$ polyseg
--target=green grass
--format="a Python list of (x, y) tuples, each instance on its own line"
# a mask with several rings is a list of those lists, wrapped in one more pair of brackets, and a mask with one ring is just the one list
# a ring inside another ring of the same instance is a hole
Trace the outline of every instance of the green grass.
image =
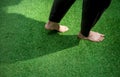
[(77, 35), (80, 29), (81, 13), (81, 8), (82, 0), (81, 1), (77, 0), (66, 15), (65, 16), (61, 22), (61, 24), (67, 25), (70, 29), (68, 32), (64, 33), (57, 33), (46, 31), (44, 28), (45, 23), (48, 21), (49, 14), (52, 3), (53, 0), (0, 0), (0, 77), (119, 77), (120, 75), (120, 20), (120, 9), (119, 11), (120, 4), (120, 0), (113, 0), (110, 7), (107, 9), (103, 15), (100, 20), (92, 30), (97, 31), (105, 34), (105, 39), (103, 42), (97, 43), (92, 42), (85, 40), (81, 40), (77, 39), (76, 35)]

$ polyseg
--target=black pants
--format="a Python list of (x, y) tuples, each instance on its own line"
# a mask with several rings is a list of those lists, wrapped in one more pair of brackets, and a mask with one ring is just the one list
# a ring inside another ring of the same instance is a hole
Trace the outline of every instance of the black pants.
[[(82, 14), (81, 29), (81, 33), (85, 36), (87, 37), (88, 36), (91, 29), (96, 23), (99, 19), (102, 14), (109, 5), (111, 1), (112, 0), (83, 0), (82, 10)], [(51, 21), (59, 23), (64, 16), (71, 6), (76, 0), (54, 0), (54, 1), (51, 11), (49, 19)]]

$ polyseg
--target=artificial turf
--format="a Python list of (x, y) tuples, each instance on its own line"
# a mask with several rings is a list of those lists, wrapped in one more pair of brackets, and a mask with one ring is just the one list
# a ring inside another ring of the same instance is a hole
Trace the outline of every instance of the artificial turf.
[(69, 31), (65, 33), (61, 33), (51, 32), (44, 29), (44, 25), (48, 20), (49, 14), (52, 4), (53, 0), (0, 0), (0, 77), (120, 77), (120, 0), (113, 0), (110, 6), (105, 12), (102, 16), (100, 20), (93, 29), (95, 31), (105, 34), (105, 39), (103, 42), (97, 43), (92, 42), (85, 40), (77, 39), (77, 35), (80, 29), (81, 16), (82, 8), (82, 0), (77, 0), (65, 16), (61, 22), (61, 24), (67, 25), (70, 29)]

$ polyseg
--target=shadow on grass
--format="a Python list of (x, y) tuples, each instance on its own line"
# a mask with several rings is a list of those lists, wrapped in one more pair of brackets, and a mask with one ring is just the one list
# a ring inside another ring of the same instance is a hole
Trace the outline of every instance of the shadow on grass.
[[(13, 4), (18, 4), (21, 0), (3, 0), (9, 3), (8, 4), (3, 2), (4, 3), (0, 3), (1, 4), (0, 9), (1, 9), (0, 14), (0, 63), (11, 63), (19, 61), (26, 60), (42, 56), (59, 51), (63, 50), (67, 48), (73, 47), (79, 44), (79, 39), (77, 39), (75, 35), (60, 35), (56, 33), (52, 32), (49, 32), (44, 29), (44, 22), (37, 21), (30, 18), (28, 18), (22, 15), (13, 13), (6, 13), (5, 10), (4, 6), (8, 6)], [(16, 3), (14, 2), (17, 1)]]

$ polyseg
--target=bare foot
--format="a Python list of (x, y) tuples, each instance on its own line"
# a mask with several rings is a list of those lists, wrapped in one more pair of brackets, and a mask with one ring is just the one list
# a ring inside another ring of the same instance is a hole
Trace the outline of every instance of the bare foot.
[(49, 21), (47, 24), (46, 22), (45, 29), (50, 30), (56, 30), (60, 32), (65, 32), (69, 30), (70, 29), (66, 26), (59, 25), (58, 23), (53, 22)]
[(104, 37), (104, 35), (97, 32), (91, 31), (90, 32), (90, 33), (88, 37), (83, 36), (80, 32), (78, 36), (78, 37), (82, 39), (91, 40), (89, 41), (98, 42), (103, 41)]

